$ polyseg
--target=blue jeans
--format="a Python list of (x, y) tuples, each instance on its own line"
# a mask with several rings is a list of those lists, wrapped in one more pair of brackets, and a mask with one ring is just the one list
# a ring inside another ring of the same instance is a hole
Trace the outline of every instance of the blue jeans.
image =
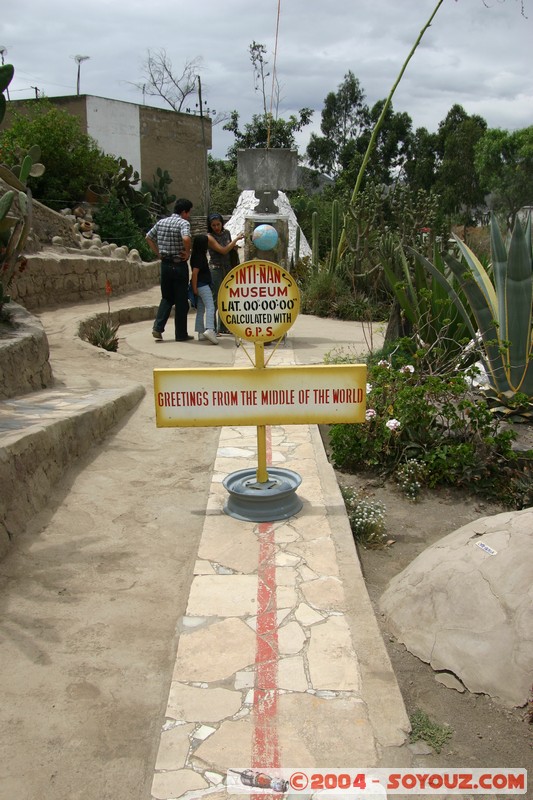
[[(214, 330), (215, 320), (215, 308), (213, 298), (212, 289), (210, 285), (205, 285), (201, 286), (197, 286), (197, 309), (195, 325), (195, 331), (199, 333), (203, 333), (205, 329)], [(204, 312), (205, 314), (205, 328), (204, 325)]]
[(215, 316), (217, 323), (216, 331), (220, 333), (229, 333), (229, 332), (225, 325), (221, 322), (220, 317), (217, 311), (218, 293), (222, 282), (226, 274), (225, 270), (222, 268), (211, 268), (212, 286), (211, 285), (215, 310)]
[(188, 299), (189, 268), (187, 261), (177, 262), (163, 260), (161, 264), (161, 272), (160, 281), (162, 298), (159, 305), (153, 329), (163, 334), (173, 306), (175, 306), (175, 340), (182, 340), (187, 338), (187, 317), (189, 308)]

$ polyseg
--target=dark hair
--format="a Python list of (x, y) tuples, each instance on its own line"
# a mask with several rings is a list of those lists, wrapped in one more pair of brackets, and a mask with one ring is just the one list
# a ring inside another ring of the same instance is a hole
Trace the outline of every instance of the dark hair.
[(207, 253), (208, 245), (208, 238), (206, 234), (198, 234), (193, 237), (191, 252), (191, 256), (196, 256), (201, 255)]
[(194, 205), (192, 203), (189, 199), (181, 198), (176, 200), (174, 207), (174, 214), (180, 214), (185, 211), (190, 211)]
[(208, 215), (207, 220), (207, 224), (208, 232), (211, 233), (212, 231), (211, 227), (211, 223), (215, 220), (219, 220), (221, 223), (223, 228), (224, 226), (224, 221), (222, 215), (219, 213), (215, 212)]

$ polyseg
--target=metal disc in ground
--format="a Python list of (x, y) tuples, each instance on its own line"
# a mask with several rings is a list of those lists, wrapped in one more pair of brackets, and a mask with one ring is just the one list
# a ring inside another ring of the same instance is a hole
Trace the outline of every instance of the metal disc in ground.
[(302, 502), (296, 494), (296, 490), (301, 483), (301, 476), (291, 470), (269, 467), (267, 470), (268, 478), (267, 482), (258, 482), (256, 469), (249, 468), (231, 473), (223, 479), (223, 484), (229, 493), (229, 497), (224, 507), (224, 512), (232, 517), (246, 521), (259, 522), (275, 521), (286, 519), (298, 513), (302, 507)]

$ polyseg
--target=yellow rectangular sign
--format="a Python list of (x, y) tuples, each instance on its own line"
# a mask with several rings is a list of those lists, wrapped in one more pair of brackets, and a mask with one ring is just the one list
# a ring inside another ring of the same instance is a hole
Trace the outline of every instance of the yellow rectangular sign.
[(286, 424), (364, 423), (366, 406), (366, 365), (314, 365), (310, 366), (293, 366), (258, 369), (252, 368), (154, 369), (154, 390), (157, 427), (198, 427), (231, 425), (248, 426)]

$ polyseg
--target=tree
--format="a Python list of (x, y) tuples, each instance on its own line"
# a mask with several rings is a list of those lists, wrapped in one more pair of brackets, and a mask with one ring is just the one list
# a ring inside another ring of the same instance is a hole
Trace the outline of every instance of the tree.
[(105, 175), (113, 174), (116, 170), (116, 159), (103, 153), (92, 138), (83, 132), (79, 120), (67, 112), (54, 107), (46, 100), (28, 103), (21, 111), (12, 111), (12, 125), (0, 134), (0, 161), (10, 166), (18, 163), (20, 154), (36, 144), (40, 149), (42, 162), (47, 169), (41, 177), (29, 178), (28, 182), (34, 197), (52, 208), (59, 209), (83, 199), (89, 184), (102, 184)]
[(232, 162), (216, 159), (209, 155), (208, 160), (210, 191), (210, 210), (218, 212), (222, 214), (232, 214), (239, 197), (239, 190), (237, 186), (237, 178), (235, 166)]
[(354, 150), (354, 143), (369, 126), (369, 111), (365, 102), (365, 95), (357, 78), (350, 70), (345, 76), (343, 83), (339, 85), (337, 92), (330, 92), (325, 98), (321, 121), (322, 137), (312, 133), (307, 150), (307, 157), (311, 166), (332, 177), (338, 177), (347, 162), (351, 161)]
[(411, 138), (410, 155), (404, 165), (403, 170), (410, 187), (414, 190), (423, 190), (429, 192), (435, 184), (438, 158), (437, 147), (437, 134), (428, 132), (425, 126), (417, 129)]
[(267, 98), (265, 82), (270, 73), (266, 72), (266, 67), (268, 63), (265, 59), (266, 51), (266, 47), (254, 41), (249, 45), (250, 59), (253, 65), (254, 73), (254, 89), (261, 92), (263, 105), (263, 112), (266, 117), (267, 114)]
[(165, 101), (174, 111), (180, 112), (187, 98), (196, 92), (197, 75), (202, 61), (199, 57), (185, 62), (180, 76), (174, 74), (171, 60), (164, 49), (153, 52), (149, 50), (147, 59), (143, 66), (145, 80), (141, 84), (134, 84), (146, 94), (159, 97)]
[(441, 199), (443, 213), (460, 216), (462, 222), (468, 225), (475, 216), (475, 208), (484, 204), (485, 190), (480, 184), (474, 161), (475, 147), (487, 129), (487, 122), (478, 115), (469, 116), (462, 106), (456, 104), (450, 110), (444, 120), (440, 123), (437, 136), (437, 150), (440, 161), (437, 174), (436, 187)]
[(523, 206), (533, 205), (533, 126), (510, 133), (499, 129), (489, 129), (477, 143), (475, 151), (475, 165), (482, 183), (492, 193), (491, 204), (495, 211), (500, 211), (505, 215), (509, 230), (513, 229), (517, 213)]
[(295, 148), (295, 133), (299, 131), (310, 122), (313, 111), (308, 108), (301, 108), (297, 115), (291, 115), (287, 121), (281, 118), (274, 119), (270, 114), (253, 115), (251, 122), (246, 124), (242, 131), (239, 127), (239, 114), (235, 110), (231, 112), (229, 121), (224, 125), (224, 129), (234, 133), (235, 143), (227, 150), (227, 157), (236, 164), (237, 150), (242, 149), (264, 148), (268, 146), (274, 148)]

